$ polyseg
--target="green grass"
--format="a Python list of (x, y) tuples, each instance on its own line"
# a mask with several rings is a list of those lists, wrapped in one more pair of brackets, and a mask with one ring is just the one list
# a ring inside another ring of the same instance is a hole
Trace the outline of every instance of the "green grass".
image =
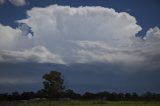
[(160, 106), (160, 102), (152, 102), (136, 101), (138, 102), (130, 101), (116, 101), (118, 102), (114, 101), (115, 102), (107, 101), (19, 101), (15, 102), (0, 102), (0, 106)]

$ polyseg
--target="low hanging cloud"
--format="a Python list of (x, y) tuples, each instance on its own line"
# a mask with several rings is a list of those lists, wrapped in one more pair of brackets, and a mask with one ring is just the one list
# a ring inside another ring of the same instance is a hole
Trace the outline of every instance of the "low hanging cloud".
[(3, 85), (7, 84), (5, 85), (10, 84), (32, 84), (33, 82), (33, 84), (38, 82), (40, 81), (34, 78), (11, 78), (1, 77), (0, 80), (0, 84), (5, 84)]
[(97, 62), (97, 61), (99, 62), (118, 63), (122, 63), (129, 64), (136, 65), (140, 64), (145, 65), (149, 65), (153, 67), (158, 68), (160, 63), (160, 48), (159, 50), (160, 42), (159, 44), (160, 38), (160, 29), (157, 27), (153, 27), (155, 28), (150, 28), (147, 32), (145, 37), (142, 39), (138, 37), (133, 37), (131, 40), (132, 45), (120, 46), (115, 46), (107, 44), (107, 42), (88, 41), (80, 41), (75, 43), (82, 49), (80, 49), (77, 51), (80, 57), (79, 56), (79, 61), (80, 63)]
[[(160, 29), (156, 27), (149, 29), (146, 33), (146, 35), (143, 39), (135, 36), (138, 32), (142, 30), (141, 26), (137, 24), (136, 18), (132, 16), (126, 12), (117, 12), (111, 8), (106, 8), (98, 6), (75, 7), (65, 6), (52, 5), (45, 8), (35, 7), (27, 11), (27, 19), (18, 20), (17, 22), (23, 26), (16, 29), (6, 26), (1, 25), (0, 28), (1, 33), (5, 33), (0, 35), (4, 40), (1, 41), (8, 41), (8, 45), (6, 42), (0, 42), (1, 46), (0, 48), (7, 49), (11, 53), (7, 53), (12, 57), (16, 50), (20, 50), (20, 54), (26, 53), (26, 50), (33, 50), (30, 48), (39, 47), (40, 44), (45, 48), (49, 50), (50, 54), (57, 54), (61, 61), (60, 63), (88, 63), (92, 62), (117, 63), (122, 63), (135, 65), (136, 64), (146, 64), (153, 63), (156, 67), (160, 60), (156, 57), (159, 57), (160, 51), (159, 47)], [(25, 55), (21, 55), (22, 60), (31, 61), (33, 58), (22, 58)], [(32, 39), (27, 39), (28, 34), (33, 35)], [(16, 56), (12, 59), (18, 60)], [(3, 51), (1, 54), (8, 54)], [(26, 36), (20, 36), (24, 34)], [(38, 58), (36, 62), (39, 62)], [(48, 61), (53, 61), (49, 59)]]
[(46, 63), (55, 63), (64, 64), (63, 60), (60, 58), (61, 57), (57, 55), (52, 53), (45, 48), (46, 47), (41, 46), (37, 46), (35, 47), (34, 47), (28, 50), (20, 51), (15, 51), (1, 50), (0, 53), (0, 61), (3, 62), (31, 62)]
[(81, 63), (96, 62), (100, 62), (117, 63), (122, 63), (120, 62), (131, 63), (144, 62), (145, 60), (145, 58), (139, 54), (141, 53), (137, 52), (139, 51), (132, 48), (118, 48), (118, 47), (116, 48), (108, 45), (104, 42), (87, 41), (79, 41), (81, 42), (77, 42), (77, 44), (81, 49), (77, 51), (79, 58), (78, 62)]

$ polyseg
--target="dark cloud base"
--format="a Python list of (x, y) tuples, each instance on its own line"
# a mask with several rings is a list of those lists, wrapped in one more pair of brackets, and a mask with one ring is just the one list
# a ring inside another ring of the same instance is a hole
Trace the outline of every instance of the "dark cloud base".
[(1, 83), (0, 86), (0, 92), (27, 91), (34, 91), (38, 90), (42, 88), (42, 75), (52, 70), (57, 70), (61, 71), (65, 80), (65, 84), (67, 88), (69, 88), (73, 89), (78, 92), (82, 93), (86, 91), (91, 91), (95, 92), (100, 91), (104, 91), (129, 92), (137, 92), (142, 93), (148, 91), (160, 92), (160, 77), (159, 79), (160, 74), (159, 69), (150, 70), (146, 68), (139, 67), (127, 68), (127, 66), (107, 64), (102, 63), (82, 64), (72, 64), (67, 66), (65, 65), (55, 64), (51, 64), (29, 63), (18, 63), (14, 64), (8, 63), (1, 63), (0, 66), (0, 78), (15, 78), (20, 79), (15, 83)]

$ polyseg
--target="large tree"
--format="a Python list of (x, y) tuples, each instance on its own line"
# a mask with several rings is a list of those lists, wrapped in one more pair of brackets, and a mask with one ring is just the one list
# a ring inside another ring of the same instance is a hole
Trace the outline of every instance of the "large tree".
[(48, 74), (45, 74), (43, 77), (44, 81), (43, 82), (44, 86), (44, 90), (46, 94), (47, 97), (54, 98), (60, 97), (61, 95), (64, 91), (65, 86), (64, 85), (64, 81), (62, 77), (62, 74), (60, 72), (56, 71), (52, 71)]

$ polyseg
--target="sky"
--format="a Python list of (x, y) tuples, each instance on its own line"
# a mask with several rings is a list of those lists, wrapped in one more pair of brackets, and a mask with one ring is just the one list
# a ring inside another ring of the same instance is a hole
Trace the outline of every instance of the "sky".
[(36, 91), (42, 88), (42, 76), (52, 70), (58, 70), (62, 73), (65, 80), (66, 88), (70, 88), (78, 92), (82, 93), (86, 91), (99, 92), (97, 91), (134, 92), (138, 92), (142, 93), (147, 91), (160, 92), (160, 41), (160, 20), (160, 0), (133, 0), (135, 1), (124, 0), (65, 0), (0, 0), (0, 92), (27, 91)]

